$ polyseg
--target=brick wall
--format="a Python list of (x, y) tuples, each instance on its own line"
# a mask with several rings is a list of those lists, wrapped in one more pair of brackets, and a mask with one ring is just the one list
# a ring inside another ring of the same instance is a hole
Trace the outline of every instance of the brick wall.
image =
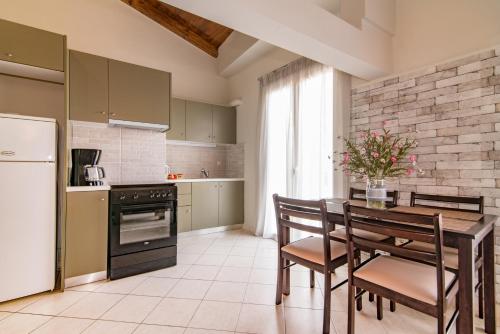
[[(389, 180), (389, 188), (399, 189), (401, 193), (401, 204), (409, 204), (410, 191), (452, 195), (483, 195), (485, 199), (485, 212), (500, 215), (500, 47), (418, 70), (366, 84), (352, 90), (351, 137), (357, 139), (360, 132), (369, 128), (373, 130), (389, 129), (393, 133), (416, 138), (419, 146), (413, 151), (418, 157), (418, 166), (424, 170), (423, 175), (404, 177), (394, 180)], [(496, 263), (497, 283), (500, 283), (500, 228), (496, 230)], [(500, 285), (497, 285), (497, 301), (500, 301)]]

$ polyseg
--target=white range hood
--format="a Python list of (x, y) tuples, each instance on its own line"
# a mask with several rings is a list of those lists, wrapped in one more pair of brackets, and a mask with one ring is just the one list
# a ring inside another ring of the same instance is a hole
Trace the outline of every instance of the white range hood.
[(168, 125), (149, 123), (138, 122), (132, 121), (119, 120), (113, 119), (109, 119), (108, 123), (109, 123), (110, 126), (119, 127), (133, 128), (140, 129), (156, 131), (160, 132), (164, 132), (168, 130), (169, 126)]

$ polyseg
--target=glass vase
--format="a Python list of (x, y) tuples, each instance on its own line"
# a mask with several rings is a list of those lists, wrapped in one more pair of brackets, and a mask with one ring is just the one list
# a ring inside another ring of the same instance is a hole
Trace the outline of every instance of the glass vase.
[(367, 179), (366, 192), (366, 203), (367, 208), (384, 209), (386, 208), (387, 192), (384, 179), (371, 179)]

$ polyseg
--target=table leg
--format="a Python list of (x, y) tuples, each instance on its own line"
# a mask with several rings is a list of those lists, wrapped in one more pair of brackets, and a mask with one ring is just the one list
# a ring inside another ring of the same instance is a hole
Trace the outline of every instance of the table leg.
[(494, 229), (483, 239), (483, 266), (484, 270), (483, 285), (485, 293), (484, 295), (485, 329), (486, 333), (492, 334), (495, 333), (496, 328), (495, 309), (495, 283), (494, 254)]
[(474, 332), (473, 317), (473, 308), (474, 286), (473, 281), (474, 269), (472, 239), (460, 238), (458, 242), (459, 264), (458, 262), (459, 272), (459, 290), (458, 294), (459, 298), (459, 316), (457, 326), (457, 334), (471, 334)]

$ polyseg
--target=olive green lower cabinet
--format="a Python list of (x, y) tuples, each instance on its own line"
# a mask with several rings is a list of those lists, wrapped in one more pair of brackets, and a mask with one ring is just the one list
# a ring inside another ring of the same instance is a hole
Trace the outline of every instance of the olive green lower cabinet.
[(244, 219), (244, 205), (243, 201), (244, 181), (220, 181), (218, 182), (202, 182), (192, 183), (192, 213), (191, 222), (192, 230), (211, 228), (221, 226), (228, 226), (238, 224), (242, 224)]
[(191, 219), (192, 215), (191, 198), (191, 183), (178, 183), (177, 186), (178, 199), (177, 204), (177, 232), (180, 233), (184, 232), (191, 231), (192, 227), (192, 223)]
[(90, 191), (88, 192), (67, 192), (67, 199), (66, 240), (65, 277), (66, 286), (68, 287), (106, 278), (107, 262), (108, 224), (108, 191)]

